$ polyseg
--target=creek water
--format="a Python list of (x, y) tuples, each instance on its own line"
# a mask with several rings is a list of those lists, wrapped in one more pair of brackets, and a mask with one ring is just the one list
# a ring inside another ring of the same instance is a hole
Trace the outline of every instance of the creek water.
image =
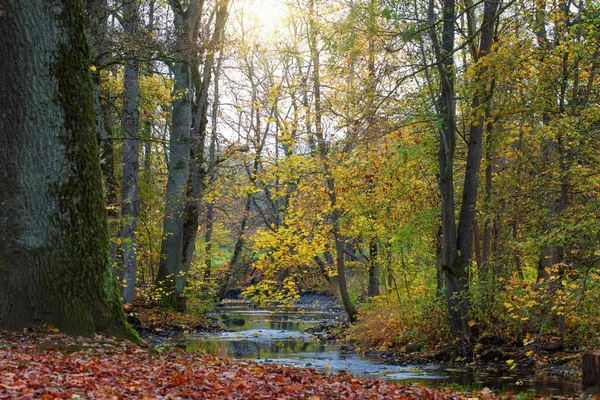
[(388, 364), (385, 358), (359, 354), (343, 348), (339, 345), (321, 342), (313, 334), (303, 333), (306, 329), (328, 324), (340, 318), (339, 310), (305, 307), (294, 310), (285, 310), (277, 307), (267, 308), (254, 308), (246, 302), (228, 302), (208, 316), (229, 331), (213, 334), (189, 334), (173, 339), (189, 352), (198, 351), (221, 356), (311, 368), (332, 373), (345, 372), (356, 375), (386, 379), (406, 384), (422, 384), (429, 387), (445, 387), (455, 385), (468, 386), (480, 390), (487, 388), (500, 392), (530, 392), (545, 396), (567, 395), (577, 393), (580, 389), (580, 383), (563, 377), (537, 373), (521, 373), (509, 374), (484, 372), (471, 369), (459, 370), (444, 368), (435, 365), (419, 366), (399, 366)]

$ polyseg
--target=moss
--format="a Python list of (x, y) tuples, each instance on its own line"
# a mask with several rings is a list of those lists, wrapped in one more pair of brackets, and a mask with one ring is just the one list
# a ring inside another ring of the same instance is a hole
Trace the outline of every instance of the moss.
[(53, 74), (58, 82), (57, 104), (63, 111), (64, 127), (60, 138), (65, 148), (67, 177), (53, 187), (53, 195), (57, 201), (59, 209), (55, 222), (61, 234), (57, 264), (58, 272), (65, 273), (60, 286), (53, 288), (65, 298), (61, 299), (63, 315), (57, 317), (70, 332), (87, 334), (100, 331), (138, 341), (140, 337), (127, 324), (114, 279), (110, 276), (109, 239), (98, 152), (98, 146), (95, 134), (95, 115), (93, 105), (93, 92), (91, 79), (89, 50), (85, 34), (83, 7), (81, 0), (63, 0), (63, 9), (59, 19), (64, 25), (67, 37), (59, 45)]

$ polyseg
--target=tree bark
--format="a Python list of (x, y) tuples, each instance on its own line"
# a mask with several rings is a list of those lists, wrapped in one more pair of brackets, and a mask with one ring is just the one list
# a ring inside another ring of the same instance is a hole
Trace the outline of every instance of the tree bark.
[[(109, 12), (107, 0), (89, 0), (85, 2), (87, 15), (89, 19), (88, 36), (93, 67), (92, 75), (97, 138), (99, 142), (100, 159), (108, 217), (109, 229), (109, 237), (116, 237), (118, 226), (118, 201), (117, 197), (118, 187), (115, 171), (112, 120), (112, 113), (109, 107), (109, 102), (105, 99), (110, 97), (110, 93), (102, 93), (101, 88), (101, 69), (112, 54), (108, 43), (108, 18)], [(115, 242), (111, 240), (111, 260), (117, 260), (118, 247)]]
[[(485, 77), (487, 68), (482, 65), (477, 67), (479, 72), (476, 83), (475, 93), (471, 103), (472, 120), (470, 124), (467, 161), (463, 186), (463, 193), (459, 221), (457, 231), (457, 247), (458, 255), (456, 269), (464, 280), (471, 260), (473, 237), (473, 229), (476, 210), (476, 203), (479, 185), (478, 177), (483, 151), (483, 136), (485, 123), (484, 116), (490, 112), (481, 112), (481, 109), (489, 111), (493, 87), (492, 82)], [(495, 26), (494, 22), (497, 18), (498, 0), (485, 0), (484, 5), (484, 11), (480, 37), (480, 43), (476, 58), (476, 62), (488, 55), (491, 51)]]
[(183, 227), (185, 218), (186, 190), (190, 168), (191, 129), (192, 123), (192, 73), (191, 68), (193, 44), (197, 38), (198, 26), (200, 19), (202, 6), (201, 2), (192, 2), (184, 12), (179, 1), (172, 0), (171, 3), (174, 10), (174, 18), (176, 41), (175, 62), (172, 68), (174, 79), (174, 90), (176, 97), (173, 102), (171, 135), (169, 141), (169, 163), (165, 215), (163, 225), (163, 232), (164, 238), (161, 245), (161, 257), (156, 280), (156, 285), (162, 289), (162, 297), (161, 302), (164, 308), (179, 308), (184, 286), (182, 274), (183, 246)]
[[(139, 167), (139, 67), (134, 51), (128, 49), (125, 56), (126, 62), (124, 74), (123, 115), (124, 142), (123, 147), (123, 166), (121, 192), (121, 209), (122, 225), (121, 229), (122, 249), (122, 282), (118, 282), (122, 288), (122, 295), (124, 303), (133, 303), (135, 289), (137, 268), (136, 259), (136, 239), (137, 221), (139, 210), (138, 185)], [(127, 39), (134, 40), (138, 25), (138, 7), (136, 1), (126, 0), (123, 4), (123, 28)]]
[(465, 335), (470, 336), (470, 330), (467, 325), (463, 323), (464, 316), (464, 307), (459, 300), (461, 293), (459, 281), (461, 275), (459, 271), (453, 270), (456, 258), (456, 228), (454, 211), (455, 207), (453, 178), (454, 158), (456, 143), (456, 123), (455, 119), (456, 109), (454, 98), (454, 64), (453, 60), (454, 44), (454, 27), (456, 16), (454, 0), (443, 0), (443, 15), (442, 41), (441, 44), (434, 28), (434, 2), (430, 0), (428, 14), (432, 40), (440, 79), (439, 116), (441, 123), (439, 128), (440, 142), (440, 149), (438, 155), (440, 170), (439, 183), (440, 187), (442, 228), (441, 243), (442, 250), (441, 259), (444, 276), (451, 331), (455, 333), (462, 330)]
[(368, 275), (368, 289), (367, 293), (368, 297), (380, 296), (378, 275), (379, 267), (377, 259), (378, 257), (378, 245), (375, 239), (372, 239), (369, 246), (370, 250), (369, 258)]
[(595, 351), (584, 354), (582, 361), (582, 383), (584, 387), (596, 387), (596, 389), (600, 388), (600, 351)]
[(4, 85), (0, 98), (0, 108), (4, 116), (0, 119), (0, 223), (0, 329), (22, 329), (48, 323), (68, 333), (89, 334), (99, 331), (135, 339), (136, 335), (126, 323), (110, 264), (108, 232), (94, 120), (93, 96), (89, 52), (84, 26), (83, 4), (81, 0), (54, 1), (52, 8), (40, 1), (16, 1), (0, 0), (0, 54), (0, 81)]

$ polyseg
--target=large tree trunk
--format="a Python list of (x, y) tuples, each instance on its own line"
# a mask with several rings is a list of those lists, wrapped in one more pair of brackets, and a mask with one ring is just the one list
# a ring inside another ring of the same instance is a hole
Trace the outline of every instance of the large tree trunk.
[(444, 275), (451, 331), (455, 333), (462, 330), (465, 335), (470, 336), (469, 327), (464, 322), (464, 307), (461, 301), (460, 272), (454, 270), (456, 255), (456, 236), (454, 188), (453, 177), (454, 159), (456, 143), (456, 123), (455, 119), (456, 109), (454, 98), (454, 64), (453, 60), (454, 44), (455, 4), (454, 0), (443, 0), (443, 28), (441, 44), (434, 29), (434, 2), (430, 0), (428, 14), (438, 71), (440, 76), (439, 116), (441, 123), (439, 128), (440, 140), (440, 147), (438, 158), (440, 169), (440, 186), (442, 231), (441, 240), (442, 252), (441, 256)]
[[(139, 66), (133, 51), (129, 50), (125, 53), (126, 63), (124, 74), (123, 114), (124, 143), (123, 150), (123, 167), (121, 193), (121, 207), (122, 225), (121, 229), (122, 249), (122, 294), (124, 303), (133, 303), (137, 270), (136, 257), (136, 239), (137, 221), (139, 209), (138, 188), (139, 163)], [(123, 5), (123, 21), (126, 37), (132, 40), (135, 36), (138, 24), (138, 8), (136, 2), (130, 0), (126, 0)]]
[(4, 116), (0, 119), (0, 225), (0, 329), (20, 329), (48, 323), (68, 333), (89, 334), (98, 331), (131, 338), (137, 338), (126, 322), (110, 266), (108, 233), (94, 120), (93, 97), (88, 46), (84, 29), (83, 3), (79, 0), (54, 1), (52, 8), (41, 1), (14, 1), (0, 0), (0, 54), (0, 81), (4, 84), (0, 99), (0, 108)]
[[(85, 4), (89, 22), (88, 36), (93, 67), (92, 78), (93, 82), (94, 106), (96, 117), (96, 130), (100, 148), (100, 164), (102, 172), (109, 226), (109, 237), (115, 237), (118, 223), (118, 202), (117, 198), (118, 186), (115, 171), (112, 120), (112, 113), (109, 101), (102, 100), (110, 97), (110, 93), (103, 93), (101, 89), (101, 69), (109, 59), (111, 55), (111, 50), (108, 43), (108, 21), (109, 9), (106, 0), (88, 0)], [(118, 250), (117, 242), (111, 241), (111, 259), (116, 261)]]

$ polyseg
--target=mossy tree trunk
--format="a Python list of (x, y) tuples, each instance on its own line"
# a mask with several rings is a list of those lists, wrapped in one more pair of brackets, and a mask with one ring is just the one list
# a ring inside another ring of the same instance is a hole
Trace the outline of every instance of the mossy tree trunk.
[(378, 252), (378, 242), (373, 238), (370, 242), (369, 247), (370, 248), (368, 272), (368, 288), (367, 293), (368, 297), (375, 297), (380, 295), (378, 275), (379, 275)]
[[(109, 225), (109, 237), (113, 237), (116, 233), (118, 222), (118, 191), (119, 187), (115, 173), (115, 150), (113, 144), (114, 137), (113, 130), (113, 108), (111, 103), (105, 100), (111, 97), (109, 90), (101, 87), (105, 78), (101, 73), (106, 66), (111, 64), (110, 60), (114, 55), (109, 43), (108, 27), (109, 11), (107, 0), (86, 0), (85, 5), (85, 11), (88, 17), (88, 28), (87, 33), (92, 61), (92, 77), (94, 96), (94, 105), (96, 117), (96, 132), (99, 143), (100, 161), (104, 184), (104, 189)], [(114, 241), (111, 245), (111, 259), (116, 260), (118, 247)]]
[(97, 331), (137, 339), (135, 332), (127, 325), (110, 266), (108, 231), (95, 130), (93, 100), (89, 53), (84, 27), (83, 4), (81, 0), (52, 1), (52, 6), (40, 0), (24, 1), (0, 0), (0, 80), (3, 84), (0, 100), (2, 115), (0, 119), (0, 192), (0, 329), (20, 329), (49, 323), (63, 331), (75, 334), (90, 334)]

